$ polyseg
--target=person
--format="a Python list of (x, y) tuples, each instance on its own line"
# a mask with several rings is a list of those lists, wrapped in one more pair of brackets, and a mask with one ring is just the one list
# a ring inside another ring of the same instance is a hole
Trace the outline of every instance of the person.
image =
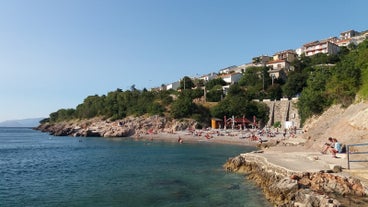
[(178, 141), (181, 145), (183, 142), (182, 138), (179, 136)]
[(331, 151), (333, 155), (333, 157), (336, 157), (336, 153), (341, 153), (342, 149), (341, 145), (336, 138), (333, 138), (333, 142), (334, 144), (332, 149), (331, 147)]
[(333, 147), (334, 142), (333, 144), (333, 139), (334, 138), (330, 137), (328, 138), (328, 142), (324, 144), (323, 148), (321, 153), (323, 154), (327, 154), (326, 153), (331, 147)]

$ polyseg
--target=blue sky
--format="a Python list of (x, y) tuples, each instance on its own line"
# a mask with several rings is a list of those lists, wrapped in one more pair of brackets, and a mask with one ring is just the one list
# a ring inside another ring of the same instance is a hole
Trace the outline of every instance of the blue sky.
[(46, 117), (51, 113), (61, 108), (74, 108), (89, 95), (102, 95), (119, 88), (127, 91), (134, 83), (137, 89), (149, 88), (176, 81), (185, 76), (203, 75), (230, 66), (250, 62), (252, 57), (264, 54), (268, 56), (285, 49), (295, 49), (308, 42), (338, 35), (344, 31), (352, 29), (359, 31), (368, 30), (368, 4), (366, 0), (338, 1), (328, 0), (286, 1), (259, 0), (255, 1), (237, 0), (90, 0), (0, 0), (0, 92), (1, 96), (0, 107), (0, 120)]

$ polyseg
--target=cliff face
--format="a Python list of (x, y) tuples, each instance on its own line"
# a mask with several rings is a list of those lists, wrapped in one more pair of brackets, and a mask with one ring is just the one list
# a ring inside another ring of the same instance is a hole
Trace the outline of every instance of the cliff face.
[(146, 134), (161, 132), (168, 132), (168, 133), (189, 128), (194, 128), (197, 123), (192, 120), (170, 120), (164, 117), (153, 116), (151, 117), (129, 117), (121, 120), (113, 121), (104, 120), (96, 118), (89, 120), (75, 120), (66, 122), (52, 123), (48, 123), (40, 125), (36, 129), (41, 131), (50, 133), (51, 135), (60, 136), (73, 136), (80, 137), (78, 136), (87, 137), (126, 137), (135, 135)]
[[(365, 189), (359, 180), (324, 171), (311, 173), (309, 172), (296, 172), (274, 165), (261, 157), (253, 156), (251, 152), (230, 159), (224, 164), (224, 168), (228, 171), (233, 172), (246, 173), (248, 178), (252, 180), (263, 189), (266, 198), (277, 206), (287, 207), (298, 206), (323, 207), (352, 206), (366, 206), (368, 201), (363, 201), (361, 196), (365, 196)], [(359, 202), (354, 202), (355, 198)]]

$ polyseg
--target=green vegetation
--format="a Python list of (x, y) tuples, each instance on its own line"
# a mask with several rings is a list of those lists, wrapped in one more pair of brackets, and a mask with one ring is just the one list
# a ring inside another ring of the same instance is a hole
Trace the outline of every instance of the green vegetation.
[(274, 123), (273, 126), (273, 127), (277, 128), (281, 128), (281, 126), (282, 126), (280, 121), (278, 121)]
[(216, 78), (218, 79), (213, 79), (207, 82), (205, 85), (206, 90), (208, 91), (206, 97), (208, 102), (218, 102), (222, 100), (223, 98), (223, 91), (222, 86), (225, 86), (227, 83), (221, 78)]
[[(368, 43), (368, 39), (358, 45), (358, 47), (351, 47), (350, 51), (346, 48), (342, 48), (341, 52), (336, 56), (322, 57), (328, 55), (323, 55), (313, 56), (309, 64), (306, 64), (301, 73), (306, 75), (307, 84), (302, 90), (298, 104), (299, 113), (303, 122), (312, 115), (321, 113), (333, 104), (340, 104), (345, 107), (346, 107), (353, 103), (356, 98), (367, 99), (368, 91)], [(326, 64), (334, 64), (333, 66)]]
[[(51, 113), (49, 118), (40, 122), (57, 122), (74, 119), (86, 119), (97, 117), (113, 120), (121, 119), (128, 116), (153, 115), (161, 115), (173, 118), (194, 118), (204, 126), (208, 126), (211, 117), (222, 118), (226, 116), (246, 117), (252, 121), (254, 115), (263, 123), (268, 123), (269, 109), (264, 103), (251, 101), (255, 99), (269, 99), (274, 100), (284, 97), (291, 98), (299, 95), (298, 107), (302, 122), (313, 115), (322, 113), (326, 109), (333, 104), (340, 104), (346, 108), (357, 99), (368, 99), (368, 39), (357, 46), (342, 47), (339, 54), (330, 56), (323, 54), (318, 54), (311, 57), (303, 56), (291, 63), (293, 71), (287, 71), (287, 79), (272, 79), (268, 73), (269, 67), (253, 67), (247, 68), (239, 82), (230, 86), (225, 94), (222, 88), (227, 83), (220, 78), (205, 82), (201, 80), (191, 80), (188, 76), (183, 77), (180, 83), (179, 91), (170, 90), (157, 91), (137, 90), (134, 85), (128, 91), (117, 90), (101, 96), (97, 95), (89, 96), (75, 109), (61, 109), (56, 112)], [(196, 101), (204, 97), (203, 85), (206, 89), (206, 102), (217, 102), (217, 104), (207, 104)]]
[(257, 116), (257, 120), (261, 120), (262, 123), (267, 123), (269, 115), (269, 109), (264, 103), (260, 103), (252, 101), (245, 90), (236, 83), (229, 88), (228, 95), (217, 105), (211, 108), (211, 113), (213, 117), (222, 117), (226, 116), (228, 117), (233, 115), (236, 117), (240, 117), (244, 116), (250, 120), (253, 120), (253, 116)]

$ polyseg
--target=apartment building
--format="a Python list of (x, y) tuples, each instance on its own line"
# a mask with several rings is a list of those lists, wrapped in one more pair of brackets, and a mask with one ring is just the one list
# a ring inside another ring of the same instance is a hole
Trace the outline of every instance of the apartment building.
[(354, 30), (347, 30), (349, 31), (341, 32), (340, 35), (340, 39), (342, 40), (351, 39), (351, 38), (359, 35), (359, 32), (358, 32)]
[(295, 51), (290, 49), (288, 50), (287, 50), (275, 53), (273, 56), (273, 59), (274, 61), (279, 60), (285, 60), (289, 62), (290, 62), (294, 61), (297, 57), (297, 55)]
[(328, 54), (329, 55), (333, 55), (338, 53), (340, 49), (338, 45), (334, 44), (330, 39), (325, 39), (327, 40), (316, 41), (303, 45), (304, 49), (304, 52), (306, 56), (311, 56), (320, 53)]

